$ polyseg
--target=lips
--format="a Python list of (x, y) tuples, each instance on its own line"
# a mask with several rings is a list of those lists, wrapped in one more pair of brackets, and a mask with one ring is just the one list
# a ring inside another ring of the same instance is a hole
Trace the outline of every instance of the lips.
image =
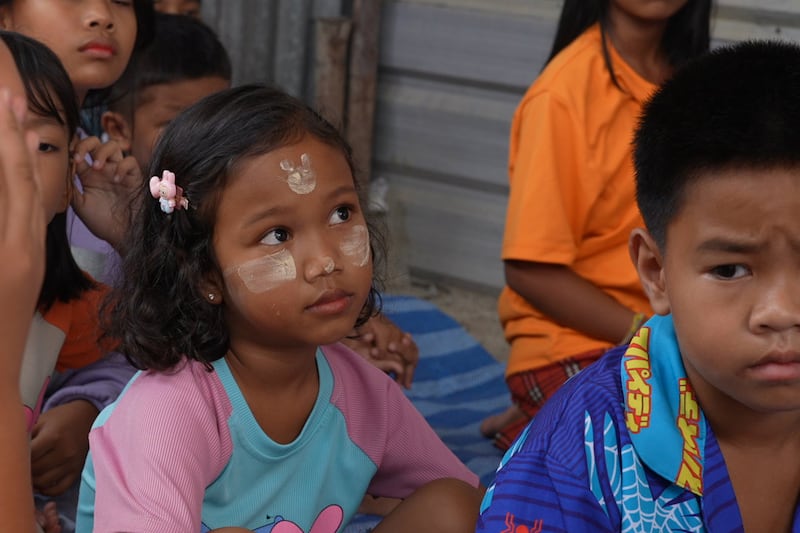
[(795, 381), (800, 380), (800, 353), (794, 352), (776, 352), (766, 356), (753, 365), (748, 369), (750, 374), (758, 379), (769, 381)]
[(341, 289), (325, 290), (311, 305), (305, 309), (312, 312), (324, 314), (335, 314), (343, 311), (349, 306), (352, 299), (352, 294)]
[(800, 364), (800, 353), (796, 352), (790, 352), (774, 352), (769, 354), (758, 361), (754, 366), (759, 366), (767, 364), (787, 364), (796, 363)]
[(80, 52), (85, 52), (100, 57), (109, 57), (116, 54), (116, 49), (111, 41), (103, 39), (94, 39), (83, 44), (79, 49)]

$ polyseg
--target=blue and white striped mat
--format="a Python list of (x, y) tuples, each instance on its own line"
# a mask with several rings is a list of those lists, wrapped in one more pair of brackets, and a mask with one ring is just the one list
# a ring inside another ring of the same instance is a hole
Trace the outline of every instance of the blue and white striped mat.
[[(413, 384), (407, 395), (451, 450), (474, 472), (478, 475), (485, 487), (490, 484), (503, 454), (478, 432), (480, 423), (485, 417), (507, 408), (509, 396), (504, 380), (504, 367), (491, 356), (461, 325), (430, 302), (409, 296), (384, 296), (383, 312), (402, 329), (412, 334), (420, 350), (420, 357)], [(345, 533), (363, 533), (378, 522), (374, 517), (358, 516), (345, 528)]]

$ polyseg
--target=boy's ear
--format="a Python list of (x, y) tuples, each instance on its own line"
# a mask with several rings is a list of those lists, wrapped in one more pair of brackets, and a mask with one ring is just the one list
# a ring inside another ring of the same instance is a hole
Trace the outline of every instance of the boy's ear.
[(629, 252), (639, 275), (640, 280), (653, 309), (658, 315), (666, 315), (671, 311), (667, 292), (661, 252), (654, 239), (645, 229), (638, 228), (633, 230), (629, 239)]
[(120, 146), (123, 152), (130, 152), (133, 136), (132, 128), (129, 122), (121, 113), (110, 111), (105, 111), (101, 117), (101, 125), (104, 131), (108, 134), (109, 138), (116, 141)]
[(197, 287), (201, 294), (202, 298), (212, 305), (220, 305), (223, 301), (223, 289), (224, 285), (220, 274), (215, 271), (204, 275), (202, 280)]

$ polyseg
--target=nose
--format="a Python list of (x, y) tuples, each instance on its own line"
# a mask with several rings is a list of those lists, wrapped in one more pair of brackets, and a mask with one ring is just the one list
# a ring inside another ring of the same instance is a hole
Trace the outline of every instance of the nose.
[(778, 281), (774, 281), (762, 289), (757, 301), (751, 312), (750, 319), (750, 325), (753, 330), (759, 332), (786, 332), (796, 328), (800, 332), (800, 280), (795, 276), (788, 275)]
[(84, 3), (85, 8), (83, 14), (84, 26), (91, 29), (99, 29), (111, 32), (114, 28), (114, 21), (112, 12), (109, 4), (109, 0), (90, 0)]
[(318, 278), (328, 276), (341, 269), (338, 263), (338, 255), (336, 252), (336, 247), (331, 243), (326, 241), (323, 235), (307, 243), (306, 256), (304, 267), (304, 275), (307, 281), (311, 282)]

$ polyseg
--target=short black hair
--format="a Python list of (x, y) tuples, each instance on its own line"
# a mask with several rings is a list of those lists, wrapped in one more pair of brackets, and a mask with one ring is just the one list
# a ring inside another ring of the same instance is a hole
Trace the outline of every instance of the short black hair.
[(634, 158), (638, 205), (648, 230), (662, 249), (666, 244), (667, 227), (680, 212), (687, 185), (701, 178), (708, 172), (737, 167), (765, 169), (800, 166), (800, 45), (779, 41), (750, 41), (719, 48), (687, 64), (659, 89), (645, 106), (634, 140)]
[(218, 77), (230, 81), (232, 76), (231, 62), (226, 50), (214, 31), (202, 22), (188, 16), (155, 13), (155, 30), (151, 42), (145, 47), (134, 52), (124, 73), (112, 87), (108, 101), (110, 109), (132, 116), (133, 112), (138, 105), (137, 99), (140, 92), (149, 86), (208, 77)]
[[(60, 60), (50, 49), (40, 42), (19, 33), (0, 30), (0, 37), (10, 50), (23, 83), (30, 112), (38, 115), (52, 118), (65, 127), (70, 142), (76, 132), (79, 121), (78, 101), (71, 81)], [(59, 213), (48, 223), (46, 235), (46, 263), (45, 276), (37, 307), (44, 312), (57, 301), (67, 302), (77, 298), (95, 285), (81, 270), (72, 256), (67, 234), (66, 213)], [(68, 182), (73, 179), (71, 175), (65, 174), (64, 179)]]
[[(156, 144), (148, 175), (160, 175), (165, 168), (175, 173), (175, 184), (182, 187), (191, 207), (166, 215), (152, 197), (148, 188), (143, 186), (124, 247), (127, 251), (122, 264), (122, 281), (106, 301), (107, 336), (120, 340), (120, 349), (137, 368), (163, 371), (172, 368), (185, 358), (202, 362), (210, 369), (210, 363), (224, 356), (229, 346), (229, 334), (222, 307), (206, 301), (199, 287), (210, 275), (222, 276), (214, 256), (213, 233), (219, 199), (229, 177), (243, 161), (297, 142), (309, 135), (341, 152), (353, 174), (355, 187), (361, 194), (350, 147), (340, 132), (308, 105), (278, 89), (259, 85), (244, 85), (207, 96), (185, 110), (167, 126)], [(374, 283), (355, 326), (361, 325), (380, 308), (380, 298)], [(382, 259), (383, 246), (380, 233), (367, 217), (374, 261)], [(360, 198), (362, 207), (366, 205), (364, 198)]]

